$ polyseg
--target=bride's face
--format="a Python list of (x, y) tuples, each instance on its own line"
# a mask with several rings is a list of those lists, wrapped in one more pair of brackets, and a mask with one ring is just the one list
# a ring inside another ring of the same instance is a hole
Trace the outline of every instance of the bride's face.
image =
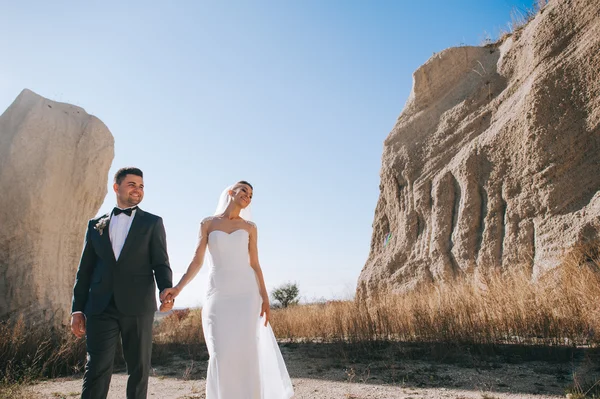
[(238, 204), (242, 209), (246, 208), (251, 203), (252, 199), (253, 192), (252, 188), (245, 184), (238, 184), (231, 190), (230, 194), (234, 202)]

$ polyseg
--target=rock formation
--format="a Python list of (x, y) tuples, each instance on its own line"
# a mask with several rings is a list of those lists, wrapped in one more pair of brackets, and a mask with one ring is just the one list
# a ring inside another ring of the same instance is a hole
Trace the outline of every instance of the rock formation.
[(359, 278), (358, 293), (369, 295), (375, 290), (402, 292), (428, 281), (450, 281), (458, 276), (490, 268), (506, 269), (515, 266), (528, 268), (533, 278), (557, 264), (562, 253), (578, 242), (598, 238), (600, 223), (600, 0), (553, 0), (523, 28), (490, 46), (451, 48), (435, 55), (414, 73), (412, 92), (395, 126), (385, 141), (381, 172), (380, 196), (376, 207), (370, 254)]
[(86, 113), (82, 108), (45, 99), (28, 90), (24, 90), (0, 117), (0, 319), (22, 314), (30, 321), (44, 320), (58, 325), (68, 320), (74, 277), (83, 245), (87, 220), (95, 215), (106, 196), (108, 171), (114, 155), (114, 139), (105, 125), (97, 118)]

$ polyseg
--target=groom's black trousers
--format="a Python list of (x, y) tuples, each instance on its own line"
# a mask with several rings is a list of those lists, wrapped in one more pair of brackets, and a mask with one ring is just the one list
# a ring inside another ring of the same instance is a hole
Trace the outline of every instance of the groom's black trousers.
[(145, 314), (141, 316), (127, 316), (120, 313), (115, 306), (113, 298), (101, 314), (88, 316), (86, 322), (86, 337), (87, 359), (83, 381), (82, 399), (105, 399), (108, 393), (118, 339), (121, 335), (124, 358), (127, 365), (128, 379), (126, 393), (128, 399), (146, 399), (147, 393), (148, 381), (152, 348), (152, 327), (154, 314)]

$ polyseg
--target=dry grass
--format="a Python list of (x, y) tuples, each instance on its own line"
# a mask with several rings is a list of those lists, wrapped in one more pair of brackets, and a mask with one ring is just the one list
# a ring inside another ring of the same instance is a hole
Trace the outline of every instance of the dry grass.
[(511, 20), (509, 23), (509, 28), (513, 31), (520, 29), (528, 23), (548, 4), (548, 0), (535, 0), (530, 8), (526, 8), (514, 7), (511, 12)]
[(164, 318), (154, 329), (154, 343), (159, 345), (162, 344), (181, 344), (186, 345), (198, 343), (203, 343), (203, 337), (201, 317), (201, 312), (199, 309), (191, 310), (185, 309), (183, 310), (176, 310), (172, 313)]
[(85, 360), (85, 341), (77, 340), (66, 328), (62, 330), (56, 329), (44, 324), (27, 325), (21, 317), (15, 322), (8, 322), (0, 323), (0, 384), (4, 385), (16, 383), (25, 383), (43, 377), (53, 377), (59, 375), (73, 374), (81, 370)]
[[(449, 284), (436, 284), (401, 295), (381, 295), (370, 300), (340, 301), (292, 306), (272, 311), (272, 324), (277, 339), (295, 342), (309, 341), (357, 343), (389, 341), (412, 342), (434, 342), (458, 344), (527, 344), (561, 346), (589, 345), (597, 347), (600, 341), (600, 263), (596, 245), (574, 249), (565, 259), (562, 265), (550, 271), (536, 281), (532, 281), (529, 273), (524, 271), (497, 272), (490, 271)], [(155, 344), (203, 344), (200, 310), (187, 313), (176, 313), (164, 319), (155, 330)]]
[[(513, 34), (518, 34), (530, 21), (534, 19), (537, 14), (541, 12), (550, 0), (535, 0), (531, 7), (514, 7), (511, 11), (510, 16), (510, 20), (507, 24), (506, 28), (500, 28), (499, 37), (498, 41), (501, 42)], [(482, 45), (487, 45), (492, 43), (492, 40), (487, 36), (483, 39)]]
[(580, 381), (580, 379), (577, 375), (573, 375), (574, 383), (572, 387), (566, 390), (568, 391), (567, 398), (570, 399), (600, 399), (600, 380), (586, 380)]
[(292, 340), (317, 339), (328, 341), (358, 342), (387, 340), (415, 342), (443, 342), (473, 344), (494, 344), (503, 343), (561, 345), (598, 345), (600, 340), (600, 269), (598, 261), (578, 250), (572, 253), (561, 266), (553, 270), (537, 281), (532, 281), (528, 273), (520, 271), (502, 273), (489, 271), (476, 278), (468, 278), (450, 285), (432, 285), (418, 291), (396, 296), (381, 295), (369, 304), (362, 300), (305, 305), (274, 311), (273, 324), (277, 337)]
[(193, 362), (207, 360), (208, 354), (204, 341), (201, 318), (201, 309), (195, 309), (191, 310), (185, 309), (175, 311), (161, 320), (159, 323), (155, 324), (154, 331), (152, 362), (154, 365), (161, 364), (166, 364), (170, 362), (174, 355), (187, 358)]

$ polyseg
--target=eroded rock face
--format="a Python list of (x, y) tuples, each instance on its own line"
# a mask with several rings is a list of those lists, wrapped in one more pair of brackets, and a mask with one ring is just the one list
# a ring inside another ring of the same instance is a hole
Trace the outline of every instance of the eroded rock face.
[(82, 108), (49, 100), (25, 89), (0, 117), (0, 319), (22, 314), (29, 320), (43, 320), (58, 324), (65, 322), (68, 318), (75, 274), (82, 248), (87, 220), (96, 214), (106, 195), (108, 173), (114, 154), (114, 139), (105, 125), (97, 118), (86, 113)]
[(600, 0), (562, 0), (551, 2), (522, 30), (493, 46), (451, 48), (435, 55), (415, 72), (412, 93), (394, 128), (385, 141), (381, 172), (380, 197), (376, 208), (370, 254), (359, 278), (358, 294), (371, 295), (375, 290), (404, 291), (428, 281), (452, 281), (455, 277), (489, 268), (527, 267), (534, 278), (546, 269), (556, 265), (562, 253), (580, 241), (598, 238), (600, 223)]

